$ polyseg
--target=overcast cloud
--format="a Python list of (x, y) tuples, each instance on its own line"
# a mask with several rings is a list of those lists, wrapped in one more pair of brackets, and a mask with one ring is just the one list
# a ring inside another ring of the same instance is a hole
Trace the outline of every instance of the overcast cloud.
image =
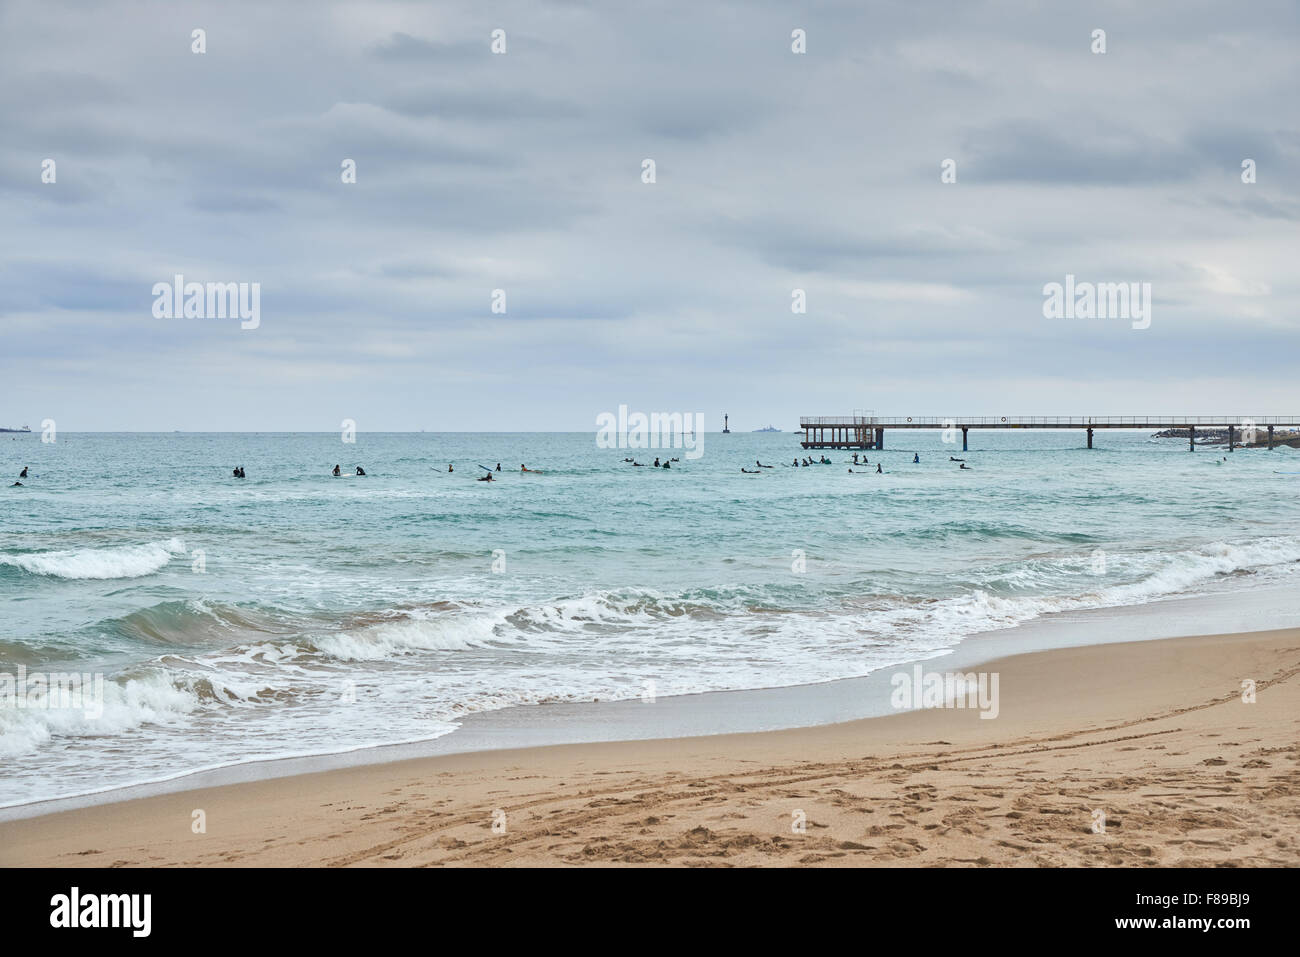
[[(1295, 2), (843, 3), (322, 2), (100, 3), (0, 1), (0, 426), (55, 418), (61, 430), (332, 430), (349, 417), (363, 430), (587, 430), (604, 409), (703, 411), (709, 424), (792, 427), (800, 416), (872, 408), (883, 414), (1295, 413), (1299, 410), (1300, 8)], [(242, 331), (237, 321), (154, 318), (152, 287), (179, 272), (189, 280), (261, 283), (261, 327)], [(1116, 320), (1046, 320), (1042, 287), (1071, 273), (1083, 281), (1152, 283), (1151, 328)], [(807, 54), (791, 53), (793, 29), (807, 30)], [(491, 293), (506, 290), (507, 314), (491, 314)], [(807, 314), (791, 313), (793, 289), (806, 290)], [(340, 163), (356, 160), (357, 183), (341, 183)], [(193, 29), (206, 30), (207, 53), (191, 53)], [(1257, 183), (1241, 182), (1244, 158), (1257, 161)], [(57, 161), (57, 183), (41, 183), (44, 159)], [(946, 158), (957, 161), (957, 183), (939, 181)], [(496, 28), (506, 31), (507, 54), (489, 50)], [(658, 165), (653, 186), (640, 180), (644, 158)], [(1106, 30), (1106, 54), (1090, 52), (1096, 28)]]

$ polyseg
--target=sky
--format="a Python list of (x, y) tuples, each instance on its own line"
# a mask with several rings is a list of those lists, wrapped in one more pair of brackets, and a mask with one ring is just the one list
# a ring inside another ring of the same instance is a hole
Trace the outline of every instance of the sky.
[[(592, 431), (602, 411), (702, 413), (709, 427), (794, 429), (800, 416), (872, 410), (878, 415), (1300, 414), (1300, 338), (1300, 4), (1286, 0), (1234, 4), (1195, 2), (657, 2), (114, 2), (0, 1), (0, 426), (55, 420), (60, 430), (334, 431), (348, 418), (367, 431)], [(1046, 318), (1044, 285), (1075, 281), (1151, 284), (1150, 327), (1119, 318)], [(155, 316), (154, 284), (186, 281), (259, 283), (260, 321)]]

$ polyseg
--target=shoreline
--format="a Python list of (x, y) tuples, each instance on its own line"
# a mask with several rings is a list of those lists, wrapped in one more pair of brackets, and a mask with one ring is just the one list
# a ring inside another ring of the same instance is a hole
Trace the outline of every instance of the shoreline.
[[(0, 866), (50, 865), (639, 864), (1085, 864), (1184, 865), (1300, 863), (1300, 839), (1292, 825), (1300, 782), (1300, 628), (1082, 645), (998, 657), (987, 664), (1001, 676), (1000, 714), (990, 721), (969, 710), (928, 709), (785, 730), (510, 748), (419, 757), (176, 791), (0, 822)], [(1091, 832), (1092, 805), (1100, 805), (1110, 822), (1104, 835)], [(1256, 679), (1258, 702), (1241, 703), (1240, 680)], [(206, 833), (191, 833), (192, 814), (204, 811)], [(803, 834), (790, 830), (796, 811), (807, 817)], [(497, 812), (507, 832), (493, 833)], [(948, 670), (948, 656), (930, 671)]]
[[(78, 809), (212, 787), (276, 779), (354, 767), (379, 766), (412, 759), (554, 745), (703, 737), (817, 727), (897, 713), (888, 705), (890, 675), (918, 664), (932, 663), (935, 670), (968, 670), (1011, 655), (1118, 642), (1275, 631), (1279, 626), (1300, 628), (1300, 608), (1292, 609), (1288, 585), (1273, 585), (1239, 593), (1170, 597), (1151, 602), (1056, 613), (1005, 628), (974, 634), (930, 655), (905, 660), (863, 675), (812, 683), (662, 696), (650, 713), (638, 699), (520, 705), (465, 715), (456, 729), (438, 736), (293, 755), (277, 755), (182, 771), (174, 775), (63, 796), (0, 806), (0, 824)], [(1158, 622), (1158, 633), (1147, 630)]]

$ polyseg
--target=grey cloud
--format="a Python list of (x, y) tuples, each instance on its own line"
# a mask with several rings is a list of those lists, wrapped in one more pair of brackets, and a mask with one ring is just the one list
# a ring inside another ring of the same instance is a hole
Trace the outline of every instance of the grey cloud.
[(429, 40), (398, 31), (371, 48), (370, 55), (376, 59), (388, 62), (465, 62), (481, 58), (488, 49), (487, 39), (478, 44), (465, 41), (457, 43), (448, 43)]
[[(558, 418), (634, 381), (780, 423), (822, 401), (963, 407), (1049, 372), (1075, 378), (1082, 355), (1095, 379), (1180, 406), (1200, 400), (1187, 370), (1208, 366), (1247, 403), (1300, 346), (1300, 293), (1293, 280), (1300, 184), (1293, 62), (1300, 35), (1291, 5), (1270, 0), (1240, 11), (1162, 2), (1104, 7), (1112, 53), (1087, 54), (1092, 14), (1044, 5), (1013, 9), (992, 0), (875, 3), (663, 3), (652, 12), (619, 4), (449, 1), (439, 5), (335, 1), (281, 6), (234, 0), (206, 9), (209, 53), (190, 54), (187, 8), (153, 0), (82, 6), (10, 0), (0, 41), (0, 367), (21, 420), (64, 402), (85, 426), (151, 427), (113, 390), (125, 384), (194, 428), (246, 428), (240, 412), (198, 398), (246, 388), (286, 417), (258, 427), (302, 428), (303, 397), (345, 375), (367, 381), (367, 401), (396, 428), (445, 425), (410, 408), (412, 393), (439, 409), (463, 400), (428, 383), (457, 383), (486, 427), (590, 428), (590, 421)], [(1158, 281), (1156, 313), (1146, 334), (1042, 320), (1041, 285), (1064, 275)], [(149, 286), (173, 275), (263, 283), (263, 326), (254, 332), (150, 319)], [(487, 297), (497, 286), (509, 290), (509, 315), (492, 318)], [(807, 288), (809, 313), (790, 313), (790, 285)], [(1244, 155), (1260, 162), (1257, 186), (1238, 182)], [(510, 53), (491, 55), (489, 31), (507, 28)], [(39, 161), (58, 160), (58, 184), (39, 184)], [(789, 52), (790, 29), (808, 29), (808, 54)], [(940, 184), (939, 162), (957, 158), (959, 182)], [(658, 183), (640, 182), (642, 158), (657, 160)], [(343, 158), (357, 161), (357, 184), (339, 181)], [(786, 395), (765, 383), (804, 383)]]
[(1041, 184), (1138, 185), (1164, 184), (1186, 180), (1201, 170), (1201, 152), (1187, 145), (1160, 140), (1142, 132), (1139, 126), (1121, 127), (1090, 118), (1064, 117), (1054, 130), (1037, 121), (1010, 121), (969, 132), (964, 141), (964, 169), (968, 180)]

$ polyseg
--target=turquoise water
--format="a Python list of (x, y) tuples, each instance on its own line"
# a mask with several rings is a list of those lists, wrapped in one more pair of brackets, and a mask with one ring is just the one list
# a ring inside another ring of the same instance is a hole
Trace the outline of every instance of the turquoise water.
[[(890, 449), (868, 455), (886, 474), (849, 474), (850, 455), (827, 451), (835, 466), (788, 467), (800, 452), (794, 434), (706, 434), (698, 460), (683, 451), (600, 449), (592, 434), (362, 434), (346, 445), (337, 434), (61, 434), (53, 445), (32, 436), (0, 436), (0, 475), (32, 469), (24, 488), (0, 488), (0, 674), (73, 672), (103, 675), (102, 714), (51, 704), (38, 693), (0, 705), (0, 805), (56, 797), (269, 757), (326, 752), (441, 736), (468, 713), (518, 704), (777, 686), (847, 677), (944, 652), (966, 636), (1059, 612), (1286, 583), (1300, 567), (1300, 475), (1296, 450), (1186, 451), (1185, 442), (1103, 430), (1091, 452), (1075, 432), (972, 432), (968, 454), (942, 442), (940, 432), (889, 432)], [(672, 471), (632, 467), (622, 459), (653, 460), (677, 455)], [(504, 472), (491, 485), (474, 479), (498, 460)], [(328, 472), (336, 463), (369, 476), (336, 480)], [(757, 460), (778, 465), (755, 476), (739, 472)], [(973, 469), (960, 472), (949, 456), (964, 457)], [(521, 461), (545, 473), (520, 475)]]

